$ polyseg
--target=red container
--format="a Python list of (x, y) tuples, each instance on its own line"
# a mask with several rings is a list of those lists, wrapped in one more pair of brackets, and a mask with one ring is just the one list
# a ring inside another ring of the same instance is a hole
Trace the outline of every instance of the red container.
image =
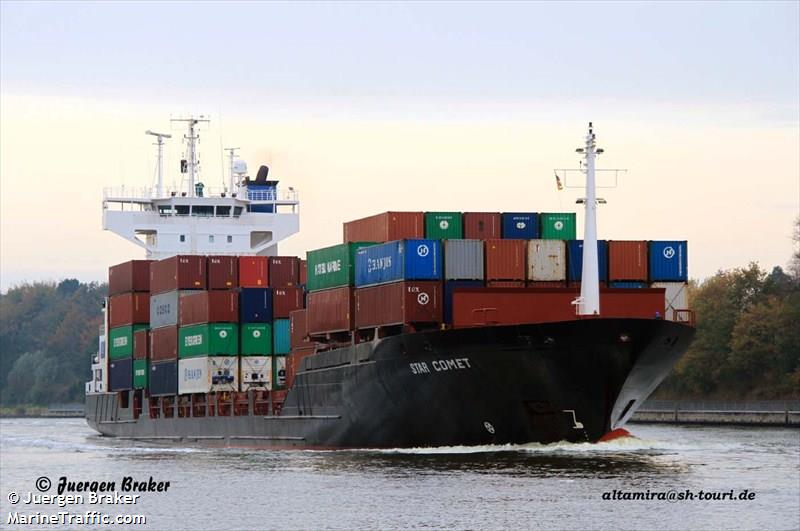
[(150, 264), (150, 290), (152, 294), (156, 294), (176, 290), (206, 289), (206, 257), (194, 255), (178, 255), (159, 261), (155, 261)]
[(151, 260), (134, 260), (126, 262), (109, 267), (109, 296), (127, 292), (148, 292), (150, 289), (150, 280), (149, 271)]
[(237, 288), (239, 285), (238, 277), (239, 273), (238, 257), (234, 256), (209, 256), (207, 261), (208, 279), (208, 290), (224, 290)]
[(344, 243), (357, 242), (373, 242), (380, 243), (403, 239), (413, 239), (424, 238), (424, 214), (420, 212), (387, 212), (344, 223), (343, 236)]
[(149, 330), (139, 330), (133, 333), (133, 360), (144, 360), (149, 358), (149, 349), (150, 345)]
[(354, 289), (348, 286), (317, 291), (308, 293), (307, 300), (307, 323), (309, 335), (313, 336), (322, 334), (349, 331), (353, 329), (354, 319)]
[(290, 312), (290, 347), (293, 349), (313, 347), (316, 344), (308, 339), (307, 318), (307, 310), (303, 309)]
[(463, 214), (464, 239), (479, 239), (483, 240), (490, 239), (497, 239), (501, 238), (501, 217), (500, 213), (467, 212)]
[(307, 260), (299, 260), (299, 284), (305, 286), (307, 283)]
[(114, 328), (134, 324), (148, 324), (150, 316), (149, 293), (138, 292), (136, 293), (127, 293), (111, 296), (109, 300), (109, 324), (110, 328)]
[(290, 313), (304, 307), (304, 292), (303, 288), (293, 287), (288, 287), (284, 288), (273, 288), (273, 319), (283, 319), (290, 318)]
[(608, 241), (608, 248), (609, 272), (609, 281), (639, 281), (646, 282), (648, 278), (648, 245), (646, 241)]
[[(460, 327), (538, 323), (577, 320), (572, 302), (575, 298), (574, 289), (562, 289), (548, 288), (536, 289), (526, 288), (524, 289), (461, 289), (453, 293), (453, 327)], [(601, 317), (634, 318), (654, 318), (657, 314), (664, 315), (664, 289), (621, 289), (613, 290), (602, 288), (600, 296)]]
[(500, 281), (495, 280), (495, 281), (487, 281), (487, 287), (498, 288), (520, 288), (525, 287), (525, 281)]
[(150, 359), (153, 361), (165, 361), (178, 359), (178, 326), (168, 326), (150, 330)]
[(293, 385), (296, 374), (300, 367), (303, 359), (315, 352), (314, 346), (309, 348), (293, 349), (287, 357), (286, 364), (286, 386), (289, 390)]
[(362, 288), (355, 290), (355, 320), (356, 328), (360, 329), (376, 327), (417, 323), (442, 323), (442, 283), (434, 281), (407, 281)]
[(269, 278), (268, 257), (262, 256), (239, 256), (239, 283), (240, 287), (269, 287)]
[(485, 257), (486, 281), (497, 280), (520, 280), (524, 281), (526, 278), (526, 240), (510, 239), (491, 239), (486, 241), (485, 248)]
[(299, 267), (299, 257), (274, 256), (269, 258), (269, 285), (274, 288), (291, 287), (295, 287), (300, 284)]
[(179, 300), (179, 326), (185, 326), (196, 324), (226, 322), (239, 322), (239, 292), (232, 290), (216, 290), (214, 291), (202, 291), (181, 296)]

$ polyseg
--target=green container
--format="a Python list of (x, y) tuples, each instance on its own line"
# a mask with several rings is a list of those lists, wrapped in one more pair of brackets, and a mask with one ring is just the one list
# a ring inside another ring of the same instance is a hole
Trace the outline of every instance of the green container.
[(148, 364), (147, 360), (133, 360), (133, 385), (134, 389), (142, 389), (147, 388), (148, 370)]
[(462, 212), (425, 212), (425, 234), (427, 239), (463, 239)]
[(241, 347), (240, 354), (243, 356), (260, 356), (271, 355), (273, 351), (272, 329), (272, 325), (265, 323), (247, 323), (241, 325)]
[(540, 239), (576, 240), (576, 213), (540, 213)]
[(180, 327), (178, 348), (179, 352), (179, 358), (188, 358), (206, 356), (238, 356), (239, 343), (238, 338), (238, 325), (231, 323), (211, 323), (184, 327)]
[(109, 351), (109, 359), (114, 360), (128, 358), (133, 356), (133, 333), (139, 330), (148, 328), (148, 325), (141, 324), (118, 327), (110, 329), (108, 341)]
[(376, 244), (369, 242), (352, 242), (310, 251), (307, 252), (307, 291), (314, 291), (343, 286), (354, 285), (355, 255), (358, 250)]

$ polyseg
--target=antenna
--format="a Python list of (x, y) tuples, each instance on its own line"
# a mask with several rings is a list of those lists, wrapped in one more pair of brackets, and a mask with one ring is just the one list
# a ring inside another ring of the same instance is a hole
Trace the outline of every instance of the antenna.
[(196, 195), (195, 184), (197, 170), (199, 163), (197, 156), (197, 144), (199, 141), (199, 136), (195, 130), (198, 125), (210, 123), (210, 119), (202, 114), (197, 117), (191, 116), (180, 118), (172, 118), (170, 122), (182, 122), (187, 124), (188, 134), (184, 134), (184, 139), (187, 143), (188, 152), (187, 158), (181, 161), (181, 173), (188, 174), (189, 182), (189, 195), (193, 197)]
[(157, 155), (157, 197), (161, 198), (164, 196), (163, 185), (163, 150), (164, 138), (172, 138), (171, 134), (158, 133), (148, 129), (145, 134), (157, 137), (156, 145), (158, 146)]
[(234, 147), (232, 148), (226, 148), (223, 150), (228, 152), (230, 163), (230, 191), (233, 192), (234, 188), (234, 162), (236, 158), (236, 151), (242, 148)]

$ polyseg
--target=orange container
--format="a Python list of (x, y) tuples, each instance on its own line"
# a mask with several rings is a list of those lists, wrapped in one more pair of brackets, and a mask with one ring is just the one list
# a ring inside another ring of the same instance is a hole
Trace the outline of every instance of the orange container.
[(241, 256), (239, 259), (239, 285), (244, 288), (253, 287), (265, 287), (269, 286), (269, 262), (268, 257), (262, 256)]
[(524, 281), (526, 278), (526, 240), (510, 239), (488, 239), (485, 245), (485, 257), (486, 281), (501, 280), (517, 280)]

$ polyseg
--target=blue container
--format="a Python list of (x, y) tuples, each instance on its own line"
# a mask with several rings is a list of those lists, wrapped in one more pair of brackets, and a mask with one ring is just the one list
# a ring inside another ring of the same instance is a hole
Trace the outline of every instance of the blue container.
[(271, 288), (242, 288), (239, 301), (240, 319), (240, 323), (271, 323), (273, 318), (273, 294)]
[(401, 240), (359, 249), (356, 254), (355, 275), (355, 287), (383, 284), (404, 280), (439, 280), (442, 276), (442, 261), (441, 242), (437, 240), (422, 239)]
[(651, 282), (659, 281), (676, 282), (685, 282), (688, 280), (687, 261), (687, 241), (649, 241), (649, 272)]
[(276, 319), (273, 324), (273, 354), (288, 354), (290, 351), (290, 319)]
[(148, 387), (150, 395), (154, 396), (167, 395), (175, 395), (178, 391), (178, 360), (173, 361), (153, 362), (150, 363), (150, 370), (148, 378)]
[(453, 300), (453, 293), (458, 288), (479, 288), (484, 286), (483, 281), (477, 280), (453, 280), (444, 282), (444, 294), (443, 313), (444, 323), (452, 324)]
[(539, 238), (539, 222), (537, 213), (503, 213), (501, 225), (502, 229), (502, 239), (535, 239)]
[(637, 289), (642, 288), (646, 288), (648, 284), (644, 282), (628, 281), (619, 281), (617, 282), (611, 282), (610, 285), (611, 288), (633, 288)]
[(129, 358), (118, 359), (109, 361), (109, 391), (121, 391), (133, 389), (133, 360), (130, 356)]
[[(583, 240), (567, 240), (567, 246), (568, 256), (567, 260), (568, 272), (568, 281), (573, 282), (578, 282), (582, 280)], [(607, 241), (603, 240), (598, 240), (598, 263), (599, 281), (602, 282), (606, 281), (608, 276), (608, 248)]]

